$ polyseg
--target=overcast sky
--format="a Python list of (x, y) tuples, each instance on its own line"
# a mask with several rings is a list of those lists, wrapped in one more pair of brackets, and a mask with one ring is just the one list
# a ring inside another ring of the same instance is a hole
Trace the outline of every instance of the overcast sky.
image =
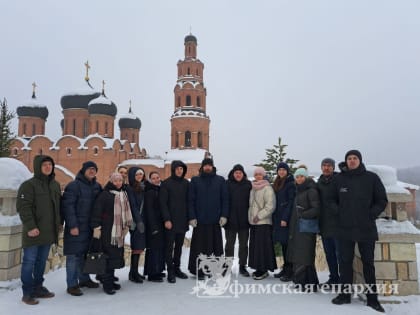
[(6, 97), (12, 111), (31, 97), (32, 81), (38, 84), (37, 97), (50, 108), (45, 132), (53, 139), (62, 133), (59, 124), (62, 117), (60, 99), (64, 93), (79, 89), (84, 85), (84, 62), (89, 59), (91, 83), (99, 90), (102, 79), (106, 81), (106, 95), (118, 105), (118, 114), (126, 113), (131, 98), (134, 112), (141, 120), (140, 146), (152, 154), (163, 155), (170, 147), (170, 117), (173, 112), (173, 91), (177, 77), (176, 62), (184, 57), (184, 37), (191, 30), (198, 40), (198, 57), (205, 64), (204, 80), (207, 91), (207, 112), (211, 118), (210, 149), (214, 156), (216, 166), (225, 171), (237, 162), (249, 166), (265, 158), (265, 149), (276, 143), (279, 135), (288, 146), (288, 155), (307, 164), (312, 172), (318, 171), (321, 158), (329, 156), (341, 161), (346, 151), (355, 148), (360, 149), (366, 163), (406, 167), (420, 164), (419, 122), (420, 116), (420, 0), (378, 0), (324, 1), (313, 0), (205, 1), (91, 1), (83, 0), (61, 1), (24, 1), (0, 0), (0, 98)]

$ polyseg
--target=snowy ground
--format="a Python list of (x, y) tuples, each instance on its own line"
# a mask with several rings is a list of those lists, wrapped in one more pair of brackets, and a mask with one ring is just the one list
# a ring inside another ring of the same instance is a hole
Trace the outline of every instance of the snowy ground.
[[(113, 296), (106, 295), (101, 289), (84, 289), (84, 296), (74, 297), (66, 294), (65, 275), (65, 269), (61, 269), (48, 273), (44, 284), (57, 295), (53, 299), (40, 300), (40, 305), (30, 306), (24, 304), (20, 301), (21, 295), (20, 283), (18, 279), (9, 283), (9, 289), (0, 289), (0, 314), (34, 314), (46, 315), (50, 314), (71, 315), (122, 314), (134, 310), (140, 314), (168, 314), (175, 315), (198, 314), (202, 315), (211, 314), (248, 314), (257, 312), (261, 314), (316, 314), (331, 315), (379, 314), (366, 306), (357, 298), (352, 299), (352, 304), (340, 306), (333, 305), (330, 301), (335, 295), (318, 293), (310, 294), (253, 294), (241, 295), (237, 298), (201, 298), (191, 293), (196, 283), (195, 277), (185, 280), (177, 279), (177, 284), (161, 283), (154, 283), (146, 281), (142, 284), (135, 284), (127, 280), (128, 268), (116, 271), (123, 288)], [(408, 303), (396, 304), (384, 304), (387, 314), (410, 315), (419, 314), (420, 300), (419, 295), (403, 298)], [(236, 277), (237, 267), (235, 263), (232, 270), (235, 275), (233, 280), (238, 280), (240, 284), (252, 283), (265, 284), (278, 284), (279, 280), (271, 276), (261, 281), (256, 281), (249, 278)], [(183, 259), (183, 266), (187, 265), (188, 250), (184, 248)], [(327, 272), (319, 273), (320, 281), (325, 281), (328, 276)], [(8, 283), (2, 282), (0, 286), (4, 286)]]

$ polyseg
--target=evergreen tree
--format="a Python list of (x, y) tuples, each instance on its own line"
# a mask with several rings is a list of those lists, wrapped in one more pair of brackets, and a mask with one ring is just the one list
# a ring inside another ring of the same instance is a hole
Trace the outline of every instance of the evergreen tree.
[(296, 169), (294, 165), (300, 160), (298, 160), (286, 157), (286, 149), (288, 145), (282, 143), (281, 137), (278, 138), (278, 143), (273, 146), (274, 147), (266, 150), (266, 158), (262, 160), (262, 162), (258, 164), (255, 164), (255, 166), (260, 166), (264, 168), (267, 172), (270, 181), (272, 181), (276, 175), (276, 171), (278, 163), (283, 162), (287, 163), (289, 165), (291, 172), (294, 172)]
[(7, 102), (5, 98), (2, 103), (0, 100), (0, 157), (10, 157), (10, 145), (15, 136), (12, 132), (10, 126), (11, 120), (15, 117), (13, 113), (8, 110)]

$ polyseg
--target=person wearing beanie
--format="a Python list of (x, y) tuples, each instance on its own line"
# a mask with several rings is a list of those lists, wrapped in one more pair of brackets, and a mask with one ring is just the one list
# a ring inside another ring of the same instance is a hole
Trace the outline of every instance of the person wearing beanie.
[(308, 177), (308, 171), (304, 168), (298, 168), (294, 174), (296, 186), (296, 197), (290, 220), (289, 229), (289, 240), (287, 254), (287, 258), (293, 265), (293, 282), (301, 287), (308, 293), (317, 291), (317, 286), (319, 283), (315, 267), (316, 233), (300, 232), (300, 219), (318, 219), (319, 215), (319, 209), (320, 205), (318, 192), (314, 181)]
[(255, 270), (252, 275), (253, 279), (258, 280), (262, 280), (268, 276), (268, 270), (273, 272), (276, 267), (276, 262), (274, 250), (272, 226), (272, 215), (276, 206), (276, 202), (274, 192), (269, 182), (265, 179), (266, 171), (261, 167), (256, 167), (254, 171), (254, 179), (250, 196), (248, 215), (248, 221), (251, 226), (250, 230), (249, 253), (249, 266)]
[(238, 236), (239, 244), (239, 272), (242, 276), (249, 277), (249, 273), (246, 268), (248, 256), (249, 224), (248, 219), (248, 212), (250, 191), (252, 187), (251, 183), (248, 179), (244, 169), (242, 165), (236, 164), (229, 173), (227, 182), (229, 199), (229, 207), (230, 211), (228, 221), (224, 227), (226, 240), (225, 247), (225, 257), (234, 257), (234, 250), (236, 239)]
[(204, 280), (204, 274), (197, 263), (197, 259), (200, 254), (220, 256), (223, 255), (223, 245), (221, 227), (226, 224), (229, 213), (229, 205), (227, 185), (224, 178), (216, 174), (216, 170), (212, 159), (207, 158), (203, 160), (199, 176), (192, 177), (189, 189), (189, 223), (193, 228), (188, 268), (191, 273), (197, 276), (199, 280)]
[(130, 167), (128, 170), (128, 184), (123, 186), (127, 192), (130, 204), (131, 211), (134, 223), (130, 228), (130, 245), (131, 251), (130, 268), (128, 277), (129, 281), (136, 283), (143, 283), (145, 277), (140, 274), (138, 270), (139, 266), (140, 256), (144, 251), (146, 245), (145, 243), (146, 239), (145, 232), (144, 215), (143, 211), (145, 182), (146, 178), (144, 169), (137, 167)]
[(23, 182), (18, 189), (16, 204), (16, 209), (22, 222), (22, 232), (21, 239), (23, 251), (23, 256), (21, 268), (21, 278), (23, 295), (22, 302), (29, 305), (35, 305), (39, 303), (38, 298), (50, 298), (54, 297), (54, 293), (49, 291), (43, 284), (44, 280), (43, 276), (47, 260), (50, 250), (51, 244), (58, 244), (58, 236), (61, 223), (60, 220), (60, 204), (61, 194), (60, 185), (55, 179), (54, 167), (55, 167), (54, 161), (50, 156), (42, 155), (35, 155), (33, 162), (33, 167), (34, 173), (33, 177)]
[(290, 218), (292, 211), (296, 194), (296, 187), (293, 175), (290, 173), (290, 169), (287, 163), (280, 162), (277, 167), (277, 175), (273, 184), (273, 188), (276, 195), (276, 208), (273, 214), (272, 221), (273, 219), (273, 239), (274, 243), (278, 243), (281, 245), (284, 263), (281, 271), (275, 275), (276, 278), (280, 278), (281, 281), (287, 282), (291, 280), (293, 273), (292, 264), (288, 261), (287, 256), (289, 232), (289, 228)]
[(83, 294), (81, 288), (85, 287), (90, 288), (97, 288), (99, 284), (91, 280), (89, 274), (82, 273), (84, 262), (84, 257), (88, 250), (92, 237), (92, 230), (89, 225), (90, 217), (95, 199), (102, 190), (100, 184), (96, 182), (96, 176), (98, 168), (95, 162), (91, 161), (87, 161), (82, 164), (82, 166), (75, 179), (66, 186), (63, 195), (61, 205), (61, 215), (65, 223), (63, 246), (64, 255), (66, 255), (66, 271), (67, 293), (74, 296), (79, 296)]
[(333, 197), (334, 191), (334, 186), (332, 183), (335, 177), (338, 173), (334, 172), (335, 166), (335, 161), (331, 158), (324, 158), (321, 163), (321, 169), (322, 173), (317, 182), (317, 186), (320, 197), (320, 233), (322, 237), (323, 246), (330, 274), (328, 281), (322, 284), (323, 289), (331, 289), (335, 286), (340, 283), (339, 270), (339, 247), (338, 240), (336, 236), (337, 222), (337, 216), (336, 209), (330, 202)]
[(185, 279), (189, 278), (181, 269), (181, 257), (185, 234), (188, 229), (188, 200), (189, 182), (185, 177), (187, 170), (187, 165), (183, 162), (179, 160), (174, 160), (171, 164), (171, 175), (162, 182), (159, 197), (160, 207), (165, 228), (164, 230), (165, 238), (165, 259), (167, 270), (167, 281), (170, 283), (176, 283), (176, 278)]
[[(375, 244), (378, 239), (376, 220), (381, 213), (385, 210), (388, 202), (384, 185), (378, 175), (372, 172), (367, 171), (362, 161), (362, 156), (359, 150), (350, 150), (345, 155), (345, 160), (338, 165), (341, 171), (335, 178), (333, 182), (334, 186), (334, 190), (333, 201), (338, 213), (337, 233), (337, 237), (339, 241), (340, 259), (339, 269), (340, 273), (340, 278), (343, 288), (353, 285), (353, 269), (354, 247), (357, 242), (362, 261), (365, 283), (371, 286), (372, 291), (366, 295), (368, 306), (380, 312), (385, 312), (378, 300), (374, 261)], [(331, 302), (338, 305), (351, 303), (351, 294), (347, 293), (341, 293)]]

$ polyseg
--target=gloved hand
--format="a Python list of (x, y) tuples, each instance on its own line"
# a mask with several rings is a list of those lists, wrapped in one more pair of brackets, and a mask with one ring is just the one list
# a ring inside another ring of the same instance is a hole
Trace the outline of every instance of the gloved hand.
[(189, 221), (189, 226), (190, 224), (193, 228), (197, 227), (197, 220), (195, 219), (193, 219)]
[(227, 218), (225, 217), (220, 217), (219, 223), (222, 228), (227, 222)]
[(141, 222), (137, 222), (136, 224), (136, 228), (139, 233), (143, 234), (145, 232), (145, 228), (144, 223), (140, 221)]
[(100, 239), (101, 237), (101, 226), (94, 228), (93, 233), (93, 237), (96, 239)]

